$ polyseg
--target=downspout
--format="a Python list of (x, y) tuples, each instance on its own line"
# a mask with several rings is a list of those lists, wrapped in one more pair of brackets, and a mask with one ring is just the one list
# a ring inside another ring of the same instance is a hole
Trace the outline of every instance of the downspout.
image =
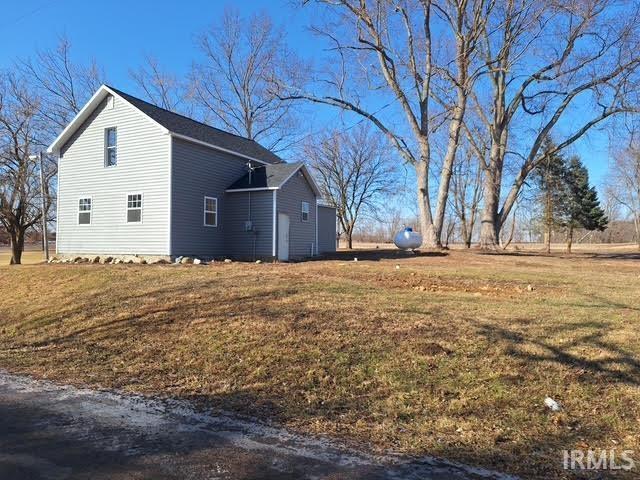
[(318, 199), (316, 195), (315, 200), (315, 255), (319, 255), (318, 234)]
[[(244, 233), (249, 233), (252, 237), (252, 258), (254, 262), (256, 259), (256, 238), (257, 234), (256, 234), (252, 219), (252, 193), (250, 190), (248, 193), (248, 222), (250, 222), (251, 227), (250, 231)], [(251, 175), (251, 173), (248, 174)]]
[(275, 259), (277, 256), (277, 190), (274, 189), (273, 192), (272, 207), (273, 205), (272, 220), (272, 255)]
[(59, 238), (58, 233), (59, 226), (60, 206), (60, 162), (62, 153), (59, 149), (57, 157), (57, 174), (56, 197), (56, 256), (59, 252), (58, 247), (59, 242), (58, 241)]

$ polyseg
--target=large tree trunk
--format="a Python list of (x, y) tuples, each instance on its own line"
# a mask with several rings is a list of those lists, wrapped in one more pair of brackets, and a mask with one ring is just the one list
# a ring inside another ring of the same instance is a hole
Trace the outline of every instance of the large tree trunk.
[(503, 161), (506, 150), (506, 131), (504, 130), (498, 134), (494, 134), (492, 141), (489, 164), (485, 172), (484, 181), (484, 208), (481, 216), (480, 247), (486, 250), (497, 250), (499, 246), (500, 231), (502, 227), (502, 217), (499, 210), (502, 179)]
[(545, 227), (544, 238), (546, 253), (551, 253), (551, 241), (553, 222), (553, 214), (551, 193), (549, 183), (549, 177), (548, 172), (549, 168), (547, 168), (546, 180), (545, 181), (546, 185), (545, 200), (545, 209), (544, 213), (545, 217)]
[(460, 220), (461, 224), (460, 231), (463, 242), (466, 248), (471, 248), (471, 232), (468, 227), (466, 217), (463, 211), (460, 216)]
[(502, 246), (503, 250), (506, 250), (512, 242), (514, 238), (515, 234), (516, 226), (516, 213), (518, 212), (514, 212), (512, 218), (511, 228), (509, 234), (509, 235), (506, 240), (502, 242)]
[(544, 237), (544, 241), (545, 249), (546, 253), (551, 253), (551, 230), (548, 224), (545, 226)]
[(458, 90), (458, 104), (454, 109), (453, 117), (450, 123), (449, 130), (449, 137), (447, 151), (444, 158), (440, 179), (434, 222), (434, 232), (439, 244), (441, 241), (448, 196), (453, 172), (453, 168), (459, 143), (460, 132), (465, 111), (466, 103), (466, 98), (464, 93), (460, 87)]
[(11, 265), (17, 264), (21, 264), (21, 259), (24, 248), (24, 231), (19, 229), (14, 232), (10, 232), (11, 244), (11, 251), (12, 255), (10, 261)]
[[(421, 159), (416, 165), (417, 195), (419, 210), (420, 227), (423, 239), (423, 246), (427, 248), (441, 248), (441, 244), (440, 239), (436, 232), (432, 217), (429, 193), (428, 164), (426, 160), (427, 156), (423, 155)], [(423, 148), (428, 148), (428, 146), (423, 146)]]
[(571, 252), (572, 254), (573, 233), (573, 227), (572, 225), (568, 227), (567, 237), (566, 252), (570, 254)]
[(499, 245), (499, 237), (501, 226), (501, 222), (499, 212), (500, 188), (501, 181), (495, 170), (490, 168), (485, 174), (484, 185), (484, 199), (485, 199), (483, 211), (481, 217), (480, 242), (480, 248), (488, 250), (496, 250)]

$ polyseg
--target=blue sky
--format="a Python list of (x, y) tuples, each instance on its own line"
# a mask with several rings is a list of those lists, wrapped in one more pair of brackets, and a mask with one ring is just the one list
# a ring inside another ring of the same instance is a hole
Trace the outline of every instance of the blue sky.
[[(265, 12), (286, 29), (292, 47), (308, 53), (319, 52), (318, 42), (305, 30), (310, 21), (311, 10), (293, 8), (293, 0), (257, 0), (238, 2), (183, 0), (179, 2), (140, 0), (112, 0), (103, 4), (87, 0), (9, 0), (4, 6), (0, 24), (0, 69), (10, 68), (16, 58), (26, 58), (37, 50), (54, 47), (60, 35), (66, 35), (71, 42), (74, 58), (83, 61), (93, 57), (106, 71), (110, 83), (123, 90), (137, 92), (129, 76), (129, 70), (142, 64), (145, 56), (151, 55), (157, 58), (162, 66), (179, 75), (186, 74), (195, 54), (194, 37), (220, 16), (226, 6), (232, 6), (242, 13)], [(609, 152), (606, 135), (594, 132), (573, 147), (572, 151), (579, 154), (588, 166), (594, 183), (599, 184), (606, 170)], [(314, 117), (323, 121), (339, 115), (324, 109)]]
[(3, 46), (0, 50), (0, 67), (9, 67), (15, 58), (29, 56), (38, 48), (54, 47), (60, 35), (66, 35), (72, 43), (74, 56), (81, 59), (93, 57), (108, 73), (109, 79), (114, 85), (124, 89), (131, 85), (128, 70), (141, 64), (146, 55), (152, 55), (177, 74), (186, 73), (194, 53), (194, 37), (219, 17), (226, 6), (232, 6), (242, 13), (267, 12), (276, 22), (284, 25), (293, 44), (298, 47), (309, 47), (308, 37), (304, 30), (306, 11), (297, 12), (289, 7), (287, 1), (254, 0), (250, 2), (226, 2), (199, 0), (184, 0), (179, 2), (140, 0), (114, 0), (104, 3), (82, 0), (28, 0), (20, 2), (10, 0), (9, 5), (5, 5), (0, 23), (0, 40)]

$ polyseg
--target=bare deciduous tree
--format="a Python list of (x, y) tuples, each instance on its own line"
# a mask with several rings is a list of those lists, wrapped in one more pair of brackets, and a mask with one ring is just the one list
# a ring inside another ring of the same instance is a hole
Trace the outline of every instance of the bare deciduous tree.
[(205, 120), (220, 124), (224, 128), (239, 135), (258, 141), (271, 150), (278, 152), (288, 148), (298, 140), (297, 132), (298, 122), (291, 107), (291, 102), (280, 98), (270, 86), (275, 78), (283, 78), (286, 82), (298, 83), (292, 80), (304, 70), (293, 53), (286, 48), (283, 32), (275, 26), (266, 14), (254, 15), (248, 19), (241, 18), (237, 12), (227, 9), (219, 22), (199, 38), (199, 45), (205, 60), (194, 65), (191, 80), (194, 99)]
[(512, 211), (511, 216), (510, 214), (511, 220), (511, 225), (508, 232), (506, 236), (504, 234), (504, 230), (501, 231), (500, 245), (505, 251), (510, 245), (514, 239), (516, 231), (517, 226), (518, 210), (518, 204), (516, 201), (516, 205)]
[(45, 136), (53, 138), (65, 128), (104, 81), (105, 75), (93, 60), (85, 65), (73, 62), (71, 58), (71, 44), (66, 37), (62, 37), (55, 49), (39, 51), (33, 58), (19, 62), (19, 70), (35, 91), (40, 99), (39, 114), (42, 118), (42, 128), (46, 129)]
[(192, 114), (192, 105), (189, 98), (187, 85), (172, 74), (162, 69), (159, 64), (156, 58), (150, 56), (145, 59), (145, 64), (136, 70), (130, 70), (130, 75), (139, 88), (143, 91), (151, 103), (168, 110), (190, 115)]
[[(317, 79), (316, 93), (288, 88), (285, 98), (301, 99), (334, 106), (366, 118), (386, 136), (404, 161), (415, 167), (420, 224), (425, 246), (440, 247), (445, 217), (445, 212), (454, 162), (469, 95), (479, 72), (474, 67), (478, 44), (494, 2), (489, 0), (445, 0), (439, 1), (379, 0), (368, 2), (361, 0), (317, 0), (332, 16), (332, 21), (314, 30), (329, 41), (335, 54), (332, 64), (322, 70), (328, 73)], [(440, 172), (435, 207), (431, 201), (432, 135), (443, 125), (448, 125)], [(369, 90), (386, 97), (382, 109), (379, 100), (368, 107), (362, 92)], [(390, 105), (400, 116), (385, 117), (384, 109)], [(438, 48), (439, 42), (453, 48)]]
[[(40, 110), (40, 99), (28, 89), (23, 80), (11, 74), (3, 74), (0, 78), (0, 222), (6, 230), (10, 238), (11, 248), (10, 264), (20, 264), (23, 250), (26, 232), (40, 221), (42, 212), (40, 205), (39, 162), (33, 156), (42, 146), (38, 139), (38, 134), (41, 130), (38, 124), (38, 114)], [(55, 173), (55, 169), (48, 169), (45, 175), (45, 181), (47, 186)], [(49, 204), (52, 198), (45, 198), (45, 203)]]
[[(485, 170), (484, 207), (482, 215), (481, 244), (482, 248), (496, 248), (503, 223), (509, 215), (528, 176), (543, 159), (541, 148), (543, 139), (552, 133), (557, 140), (556, 151), (560, 151), (580, 138), (592, 128), (614, 115), (638, 111), (633, 97), (637, 89), (637, 75), (640, 59), (637, 54), (640, 18), (638, 2), (618, 2), (614, 0), (557, 0), (541, 2), (537, 0), (508, 0), (495, 9), (486, 31), (483, 49), (486, 59), (487, 82), (479, 82), (474, 97), (476, 109), (485, 126), (491, 143), (489, 160)], [(506, 164), (512, 159), (518, 159), (512, 184), (505, 196), (501, 196)], [(525, 137), (515, 135), (519, 125), (526, 125), (528, 132)], [(485, 90), (491, 92), (488, 98), (481, 94)], [(572, 121), (567, 123), (566, 117), (573, 114)]]
[(625, 150), (616, 154), (610, 167), (609, 177), (608, 175), (609, 185), (607, 191), (610, 196), (612, 196), (616, 203), (624, 208), (632, 218), (635, 229), (635, 238), (638, 245), (638, 249), (640, 249), (640, 149), (635, 146), (631, 146)]
[(452, 200), (452, 209), (459, 222), (461, 238), (466, 248), (470, 249), (482, 198), (482, 184), (483, 160), (477, 159), (470, 147), (460, 152), (459, 158), (454, 166), (451, 188)]
[(352, 248), (353, 233), (359, 219), (366, 213), (374, 213), (382, 196), (392, 193), (395, 183), (388, 148), (383, 137), (374, 134), (366, 127), (360, 126), (345, 132), (333, 131), (320, 138), (307, 142), (304, 147), (304, 152), (317, 179), (324, 196), (336, 210), (339, 223), (348, 243), (348, 247)]
[[(12, 77), (15, 83), (21, 85), (20, 89), (23, 100), (29, 99), (30, 103), (37, 106), (37, 112), (29, 112), (30, 138), (29, 147), (33, 155), (44, 149), (71, 121), (101, 84), (105, 82), (105, 74), (93, 60), (85, 64), (73, 61), (71, 53), (71, 44), (66, 37), (61, 37), (56, 48), (39, 51), (31, 58), (17, 62), (17, 74)], [(54, 158), (44, 157), (45, 190), (47, 198), (45, 212), (48, 223), (55, 220), (55, 206), (57, 165)], [(7, 185), (7, 189), (21, 189), (18, 184)], [(13, 124), (10, 128), (19, 131), (18, 124)], [(18, 181), (18, 177), (11, 177), (11, 181)], [(31, 164), (27, 157), (23, 163)], [(14, 114), (13, 120), (20, 121)], [(19, 74), (20, 80), (16, 79)]]

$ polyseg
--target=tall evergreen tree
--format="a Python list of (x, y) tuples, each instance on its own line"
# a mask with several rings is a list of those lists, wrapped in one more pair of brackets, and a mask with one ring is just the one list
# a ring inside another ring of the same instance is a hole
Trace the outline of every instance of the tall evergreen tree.
[(566, 208), (566, 160), (560, 152), (554, 152), (556, 146), (548, 136), (544, 141), (543, 151), (545, 156), (544, 160), (540, 162), (533, 172), (533, 177), (537, 191), (538, 199), (542, 207), (542, 223), (544, 227), (544, 242), (547, 253), (551, 252), (551, 235), (554, 227), (562, 226)]
[(567, 233), (567, 252), (571, 254), (574, 230), (578, 228), (583, 228), (590, 231), (603, 231), (607, 228), (608, 220), (604, 211), (601, 207), (597, 192), (594, 187), (590, 185), (588, 170), (577, 156), (572, 156), (565, 169), (566, 199), (562, 202), (564, 210), (564, 218), (563, 222)]

